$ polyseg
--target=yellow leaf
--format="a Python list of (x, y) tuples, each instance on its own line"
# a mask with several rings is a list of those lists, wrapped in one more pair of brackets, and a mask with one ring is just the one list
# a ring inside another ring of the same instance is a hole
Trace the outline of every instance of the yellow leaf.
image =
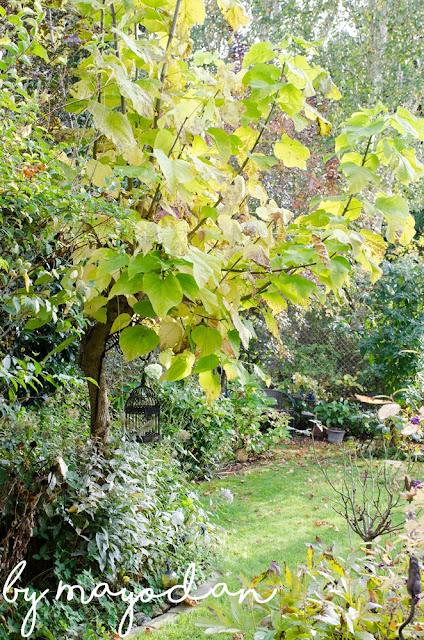
[(277, 340), (280, 339), (278, 323), (274, 316), (268, 312), (263, 312), (264, 317), (267, 327), (270, 332)]
[(92, 184), (105, 190), (111, 182), (113, 171), (111, 167), (107, 164), (103, 164), (96, 160), (92, 159), (87, 163), (86, 170), (87, 175), (89, 179)]
[(306, 562), (307, 566), (311, 571), (313, 564), (313, 550), (312, 546), (309, 546), (307, 551), (307, 555)]
[(236, 31), (242, 26), (249, 24), (250, 20), (247, 15), (244, 7), (239, 0), (218, 0), (218, 5), (222, 12), (227, 22), (234, 31)]
[(287, 585), (290, 586), (292, 585), (292, 576), (289, 568), (287, 564), (285, 564), (285, 580)]
[(124, 150), (122, 154), (124, 158), (130, 165), (135, 166), (139, 166), (143, 165), (144, 159), (144, 155), (141, 148), (137, 144)]
[(29, 277), (27, 273), (24, 274), (25, 288), (28, 293), (29, 291), (30, 281)]
[(171, 319), (169, 319), (162, 324), (159, 330), (160, 348), (162, 350), (170, 348), (175, 352), (179, 351), (184, 333), (184, 330), (181, 324)]
[(414, 237), (415, 233), (415, 220), (412, 215), (408, 215), (402, 234), (399, 240), (400, 244), (404, 246), (408, 245)]
[(186, 351), (177, 355), (172, 359), (169, 369), (161, 375), (160, 381), (166, 380), (171, 381), (175, 381), (183, 379), (190, 375), (192, 370), (195, 359), (195, 355), (188, 351)]
[(206, 396), (208, 402), (218, 399), (221, 393), (221, 387), (220, 380), (219, 376), (215, 374), (211, 371), (207, 371), (199, 374), (199, 381)]
[(127, 313), (121, 313), (115, 320), (111, 328), (110, 333), (111, 334), (112, 334), (119, 331), (127, 326), (131, 321), (131, 316)]
[[(203, 0), (182, 0), (178, 16), (178, 31), (183, 34), (187, 33), (195, 24), (203, 24), (205, 17), (205, 9)], [(172, 2), (173, 6), (175, 7), (175, 2)]]
[(364, 238), (367, 246), (370, 250), (372, 259), (379, 265), (383, 259), (387, 249), (387, 245), (383, 238), (379, 235), (372, 232), (366, 229), (361, 230), (361, 234)]
[(283, 164), (287, 167), (297, 167), (301, 169), (306, 169), (306, 161), (310, 156), (309, 149), (303, 146), (299, 141), (291, 139), (290, 137), (285, 134), (282, 137), (281, 142), (276, 143), (274, 147), (274, 153), (277, 158), (283, 161)]
[(334, 86), (328, 94), (327, 92), (327, 98), (335, 100), (339, 100), (342, 96), (342, 95), (336, 85), (334, 85)]
[(321, 135), (326, 136), (330, 134), (332, 126), (328, 121), (322, 119), (322, 118), (318, 117), (318, 124), (319, 132)]
[(168, 215), (160, 221), (158, 231), (158, 237), (163, 246), (168, 254), (173, 255), (182, 256), (188, 253), (188, 245), (187, 238), (189, 230), (189, 226), (187, 222), (183, 220), (170, 218)]

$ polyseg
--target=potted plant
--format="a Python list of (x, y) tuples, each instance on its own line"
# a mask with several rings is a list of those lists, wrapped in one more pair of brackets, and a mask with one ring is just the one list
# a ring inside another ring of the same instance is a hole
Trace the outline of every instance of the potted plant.
[(328, 442), (335, 443), (341, 443), (344, 437), (346, 425), (349, 421), (351, 410), (348, 400), (339, 400), (341, 401), (324, 402), (320, 403), (315, 409), (315, 414), (319, 421), (327, 427)]

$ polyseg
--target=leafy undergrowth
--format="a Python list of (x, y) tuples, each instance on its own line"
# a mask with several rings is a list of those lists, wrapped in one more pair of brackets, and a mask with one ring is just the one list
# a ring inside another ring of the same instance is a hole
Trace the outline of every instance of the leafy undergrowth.
[[(327, 486), (318, 468), (309, 441), (301, 441), (283, 447), (273, 458), (251, 465), (237, 465), (219, 478), (200, 486), (207, 507), (215, 512), (218, 524), (226, 530), (218, 560), (218, 568), (222, 573), (222, 580), (234, 591), (241, 587), (236, 577), (241, 574), (250, 578), (266, 569), (273, 560), (282, 566), (286, 562), (292, 570), (305, 561), (306, 543), (314, 541), (317, 536), (328, 545), (335, 541), (342, 555), (348, 552), (352, 544), (357, 547), (360, 538), (353, 536), (351, 542), (345, 521), (333, 511)], [(207, 604), (201, 604), (189, 615), (180, 616), (177, 622), (153, 633), (158, 640), (201, 640), (205, 638), (203, 630), (195, 626), (195, 620), (205, 615)], [(342, 458), (338, 449), (323, 443), (318, 445), (318, 456), (324, 458), (329, 475), (336, 483), (341, 477), (343, 469)], [(222, 495), (222, 489), (228, 489), (234, 497), (233, 503), (226, 502)], [(220, 597), (220, 602), (225, 608), (230, 604)], [(223, 639), (223, 635), (210, 635), (212, 639)], [(145, 633), (137, 635), (137, 640), (141, 640)]]

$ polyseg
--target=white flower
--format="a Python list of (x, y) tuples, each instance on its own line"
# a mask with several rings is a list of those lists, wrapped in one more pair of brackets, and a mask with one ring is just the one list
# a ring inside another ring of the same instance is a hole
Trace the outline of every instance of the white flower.
[(163, 368), (162, 370), (162, 366), (159, 364), (151, 364), (147, 366), (146, 367), (144, 371), (145, 375), (149, 378), (159, 380), (162, 374)]
[(232, 503), (234, 499), (234, 497), (230, 490), (229, 489), (221, 488), (221, 494), (224, 499), (225, 499), (230, 503)]

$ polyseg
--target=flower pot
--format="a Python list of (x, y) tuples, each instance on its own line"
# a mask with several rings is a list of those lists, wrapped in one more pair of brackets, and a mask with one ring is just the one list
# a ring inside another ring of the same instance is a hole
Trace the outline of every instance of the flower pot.
[(343, 440), (345, 432), (344, 430), (328, 428), (327, 432), (328, 434), (328, 442), (331, 443), (341, 443)]

